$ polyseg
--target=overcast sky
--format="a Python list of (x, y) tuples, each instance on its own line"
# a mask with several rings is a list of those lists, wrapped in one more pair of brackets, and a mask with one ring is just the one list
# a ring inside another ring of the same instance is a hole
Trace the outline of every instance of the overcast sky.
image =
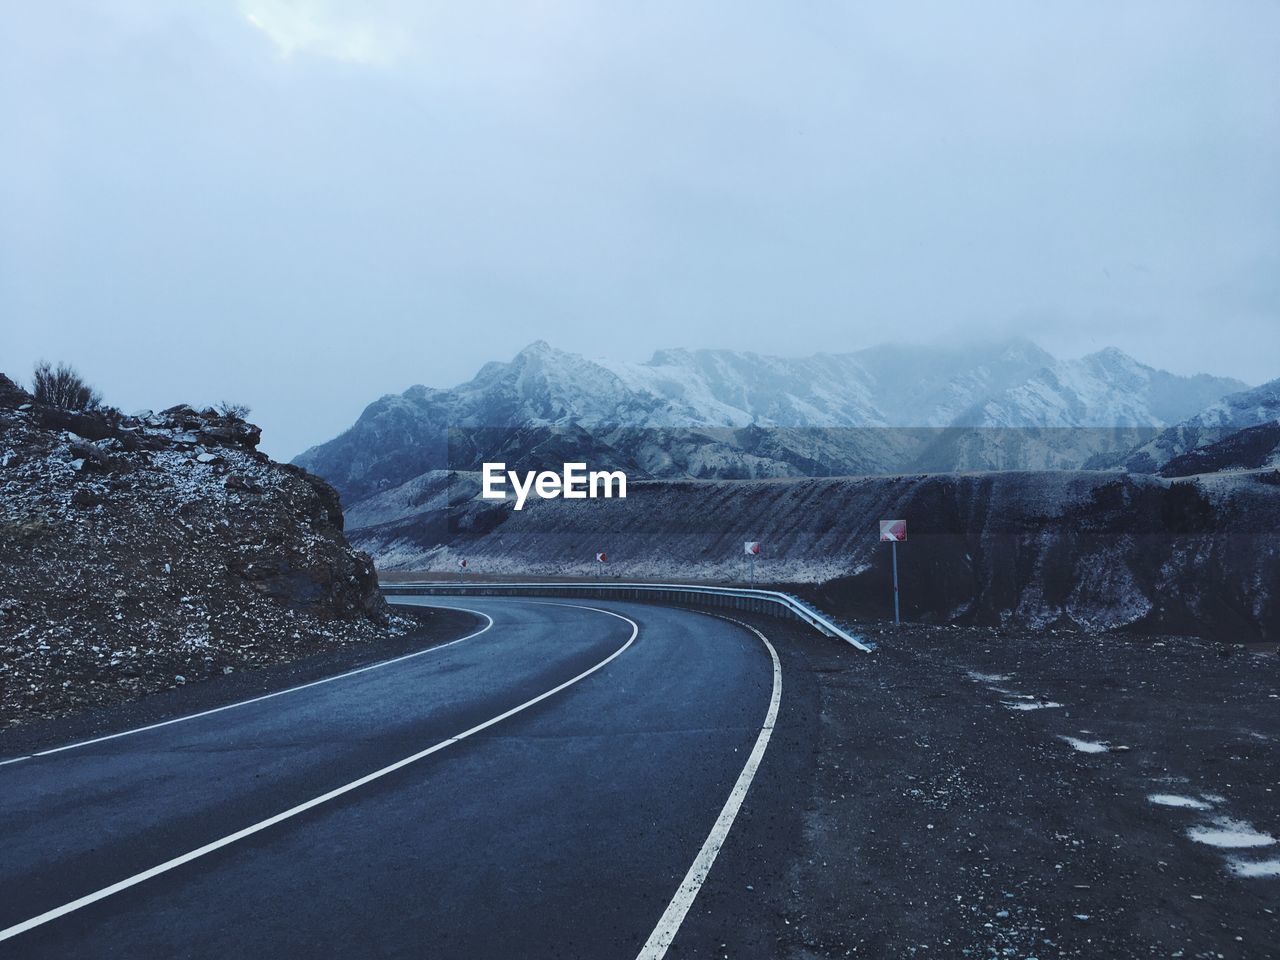
[(124, 409), (233, 398), (252, 405), (268, 452), (283, 459), (346, 428), (369, 400), (417, 382), (448, 387), (537, 338), (589, 354), (644, 360), (656, 347), (719, 346), (786, 354), (849, 350), (881, 341), (1026, 335), (1064, 357), (1115, 344), (1147, 362), (1180, 372), (1211, 371), (1257, 382), (1280, 376), (1280, 7), (1276, 2), (873, 3), (595, 2), (167, 0), (5, 3), (0, 21), (0, 370), (25, 379), (36, 358), (68, 359)]

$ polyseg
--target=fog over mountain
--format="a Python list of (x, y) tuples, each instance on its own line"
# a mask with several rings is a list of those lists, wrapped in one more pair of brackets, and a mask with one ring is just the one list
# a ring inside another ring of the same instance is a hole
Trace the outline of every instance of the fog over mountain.
[(957, 470), (1079, 468), (1094, 456), (1124, 453), (1245, 386), (1232, 378), (1175, 375), (1149, 367), (1111, 347), (1077, 360), (1059, 360), (1027, 340), (1015, 339), (955, 347), (883, 345), (855, 352), (787, 359), (731, 350), (662, 350), (645, 363), (589, 358), (535, 341), (508, 362), (489, 362), (471, 380), (449, 390), (420, 386), (378, 399), (344, 434), (301, 455), (295, 462), (333, 481), (349, 506), (435, 469), (476, 470), (485, 459), (525, 466), (555, 464), (567, 458), (627, 469), (642, 477), (719, 479)]
[[(899, 339), (921, 344), (1026, 335), (1058, 357), (1081, 357), (1110, 345), (1177, 374), (1210, 372), (1262, 383), (1280, 349), (1280, 57), (1280, 4), (1137, 1), (1122, 4), (970, 2), (759, 4), (444, 3), (221, 0), (202, 2), (48, 0), (6, 4), (0, 39), (0, 106), (8, 148), (0, 156), (0, 349), (8, 373), (24, 378), (39, 359), (70, 361), (122, 409), (235, 399), (252, 407), (267, 453), (286, 460), (346, 427), (373, 396), (414, 383), (452, 384), (537, 337), (587, 355), (643, 359), (664, 345), (717, 346), (793, 357)], [(896, 413), (881, 391), (879, 414)]]

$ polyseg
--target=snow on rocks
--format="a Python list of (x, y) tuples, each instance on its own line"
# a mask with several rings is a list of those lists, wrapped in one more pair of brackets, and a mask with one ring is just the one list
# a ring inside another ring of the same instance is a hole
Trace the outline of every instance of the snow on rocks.
[(233, 670), (295, 658), (311, 651), (381, 638), (402, 628), (389, 623), (371, 561), (346, 543), (336, 494), (328, 484), (294, 467), (277, 464), (256, 450), (258, 427), (184, 406), (144, 417), (57, 412), (0, 388), (0, 589), (0, 725), (63, 714), (140, 695)]

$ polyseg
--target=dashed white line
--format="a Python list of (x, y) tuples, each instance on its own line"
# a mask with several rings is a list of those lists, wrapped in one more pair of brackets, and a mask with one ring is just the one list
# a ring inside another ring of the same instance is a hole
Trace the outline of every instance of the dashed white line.
[(127, 878), (0, 931), (0, 942), (9, 939), (169, 871), (337, 798), (457, 743), (537, 704), (598, 671), (620, 655), (634, 643), (639, 631), (639, 625), (629, 618), (610, 610), (573, 604), (562, 604), (605, 614), (625, 621), (632, 626), (631, 635), (624, 644), (607, 657), (578, 675), (523, 703), (441, 742), (261, 821)]
[(483, 628), (460, 638), (418, 651), (282, 690), (195, 713), (107, 735), (0, 761), (1, 766), (96, 744), (196, 719), (293, 693), (388, 666), (438, 651), (484, 634), (493, 626), (493, 619), (482, 612), (459, 607), (440, 605), (481, 616), (488, 621)]
[(699, 892), (731, 828), (759, 767), (773, 732), (779, 710), (782, 686), (780, 661), (773, 646), (761, 631), (739, 621), (733, 621), (753, 631), (765, 645), (772, 659), (773, 673), (773, 686), (771, 698), (761, 729), (751, 753), (709, 834), (669, 904), (638, 955), (636, 960), (662, 960)]

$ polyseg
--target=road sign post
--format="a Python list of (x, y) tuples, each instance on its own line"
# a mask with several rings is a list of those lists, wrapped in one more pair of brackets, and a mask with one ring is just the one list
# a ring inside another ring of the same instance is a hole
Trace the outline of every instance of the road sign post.
[(900, 625), (899, 592), (898, 575), (897, 556), (896, 552), (897, 542), (895, 539), (891, 545), (892, 560), (893, 590), (895, 626)]
[(906, 540), (906, 520), (880, 520), (880, 542), (891, 542), (894, 615), (895, 625), (900, 625), (899, 585), (896, 547), (898, 542)]
[(744, 543), (744, 552), (749, 558), (749, 573), (750, 583), (754, 586), (755, 579), (754, 575), (756, 558), (761, 553), (761, 543), (757, 541), (748, 541)]

